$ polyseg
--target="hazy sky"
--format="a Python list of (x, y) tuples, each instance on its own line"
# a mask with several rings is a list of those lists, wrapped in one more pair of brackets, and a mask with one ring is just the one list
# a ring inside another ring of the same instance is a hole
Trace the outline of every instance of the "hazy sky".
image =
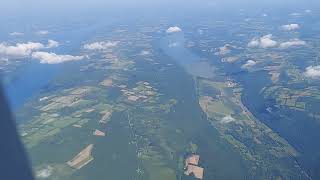
[(92, 8), (102, 6), (106, 6), (133, 7), (155, 7), (159, 6), (166, 7), (185, 7), (190, 6), (190, 7), (214, 5), (219, 6), (249, 7), (251, 6), (260, 7), (267, 6), (272, 7), (276, 7), (281, 5), (290, 6), (311, 6), (320, 0), (26, 0), (1, 0), (1, 10), (15, 10), (19, 9), (21, 10), (25, 10), (29, 8), (62, 9)]
[(65, 14), (69, 15), (101, 12), (106, 13), (106, 12), (124, 15), (130, 11), (135, 11), (138, 13), (153, 13), (172, 12), (173, 14), (176, 12), (184, 13), (195, 12), (200, 12), (204, 9), (209, 11), (224, 12), (232, 12), (233, 10), (246, 9), (249, 13), (250, 10), (261, 11), (268, 9), (283, 11), (283, 9), (291, 9), (293, 11), (297, 10), (310, 9), (314, 10), (315, 6), (320, 8), (320, 4), (319, 0), (1, 0), (0, 13), (0, 19), (17, 18), (24, 18), (29, 16), (37, 16), (41, 17), (52, 16), (65, 16)]

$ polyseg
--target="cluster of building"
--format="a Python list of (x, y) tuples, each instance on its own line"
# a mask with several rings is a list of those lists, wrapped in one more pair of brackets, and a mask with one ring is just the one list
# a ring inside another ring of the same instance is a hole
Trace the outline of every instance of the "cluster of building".
[(143, 100), (141, 101), (146, 102), (149, 97), (155, 95), (156, 93), (154, 91), (152, 86), (150, 86), (150, 83), (146, 82), (139, 82), (137, 83), (138, 87), (136, 87), (131, 90), (124, 88), (121, 89), (121, 91), (123, 94), (124, 95), (128, 97), (126, 98), (130, 101), (134, 101)]

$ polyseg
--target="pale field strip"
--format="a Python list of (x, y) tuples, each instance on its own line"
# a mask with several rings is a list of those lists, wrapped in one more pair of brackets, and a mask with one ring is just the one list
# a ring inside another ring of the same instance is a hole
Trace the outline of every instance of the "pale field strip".
[(88, 93), (92, 90), (91, 89), (90, 87), (84, 87), (80, 88), (68, 90), (67, 91), (69, 95), (62, 96), (58, 97), (55, 97), (48, 101), (52, 102), (48, 104), (40, 109), (40, 110), (44, 111), (48, 111), (54, 109), (60, 109), (64, 107), (70, 107), (75, 105), (82, 101), (82, 98)]
[(66, 163), (73, 168), (78, 169), (80, 169), (89, 163), (94, 159), (91, 154), (92, 153), (93, 145), (94, 144), (90, 144), (80, 152), (71, 160)]
[(107, 112), (101, 112), (104, 113), (104, 114), (100, 120), (99, 123), (101, 123), (106, 124), (108, 120), (108, 118), (109, 120), (112, 114), (112, 111), (105, 111)]
[(106, 134), (105, 133), (101, 131), (96, 129), (93, 134), (93, 135), (98, 136), (105, 136)]

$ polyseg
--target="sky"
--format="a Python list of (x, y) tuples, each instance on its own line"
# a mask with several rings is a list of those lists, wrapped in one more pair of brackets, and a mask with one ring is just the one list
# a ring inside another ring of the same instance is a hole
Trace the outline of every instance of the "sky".
[(21, 0), (1, 0), (1, 4), (0, 8), (1, 12), (10, 13), (14, 13), (35, 11), (50, 10), (53, 12), (83, 10), (87, 9), (87, 10), (99, 8), (110, 9), (115, 7), (119, 8), (115, 10), (121, 11), (121, 8), (146, 8), (146, 7), (155, 9), (160, 7), (167, 8), (187, 8), (204, 7), (211, 8), (209, 7), (240, 8), (262, 8), (283, 7), (294, 6), (299, 7), (308, 6), (312, 7), (316, 4), (318, 0), (27, 0), (29, 1)]
[(319, 0), (1, 0), (0, 13), (0, 23), (17, 19), (26, 22), (41, 18), (47, 20), (52, 19), (63, 20), (71, 16), (82, 18), (89, 16), (97, 18), (105, 18), (110, 15), (123, 16), (141, 15), (142, 17), (146, 17), (149, 15), (155, 15), (186, 16), (192, 14), (198, 15), (197, 14), (205, 12), (216, 13), (217, 15), (225, 13), (238, 13), (239, 9), (244, 9), (249, 13), (252, 11), (261, 12), (267, 10), (271, 10), (280, 12), (285, 11), (299, 11), (307, 9), (311, 9), (315, 12), (315, 6), (320, 8), (320, 4)]

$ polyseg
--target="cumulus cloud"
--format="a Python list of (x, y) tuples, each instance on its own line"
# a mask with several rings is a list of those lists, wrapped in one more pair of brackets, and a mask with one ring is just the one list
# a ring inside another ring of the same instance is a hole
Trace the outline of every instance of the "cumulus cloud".
[(95, 42), (90, 44), (86, 44), (82, 47), (84, 47), (84, 49), (91, 50), (104, 50), (117, 46), (119, 42), (107, 41), (109, 42)]
[(295, 13), (288, 14), (291, 16), (301, 16), (301, 13), (293, 12)]
[(306, 9), (305, 12), (308, 13), (312, 13), (312, 10), (308, 9)]
[(316, 66), (311, 66), (307, 67), (305, 72), (304, 75), (309, 78), (314, 79), (319, 79), (320, 77), (320, 65)]
[(24, 35), (24, 33), (18, 32), (12, 32), (8, 34), (11, 36), (20, 36)]
[(177, 26), (173, 26), (175, 27), (169, 27), (166, 31), (166, 33), (175, 33), (180, 32), (183, 30)]
[(70, 61), (74, 61), (81, 60), (85, 57), (84, 56), (80, 56), (64, 55), (58, 55), (54, 53), (43, 52), (39, 52), (39, 51), (37, 52), (33, 52), (32, 54), (32, 58), (37, 59), (43, 64), (56, 64), (65, 62)]
[(41, 31), (37, 31), (36, 34), (41, 35), (48, 35), (50, 32), (46, 30), (39, 30)]
[(14, 46), (8, 45), (4, 43), (0, 43), (0, 56), (11, 57), (24, 57), (29, 56), (32, 52), (33, 51), (41, 49), (46, 47), (43, 44), (39, 43), (31, 42), (27, 42), (29, 43), (18, 43), (15, 45)]
[(48, 168), (42, 169), (36, 172), (36, 177), (41, 178), (49, 178), (47, 177), (51, 176), (53, 169), (51, 166), (46, 167)]
[(256, 61), (252, 60), (248, 60), (248, 61), (240, 67), (243, 69), (249, 69), (256, 65), (258, 63)]
[(48, 40), (48, 44), (45, 46), (44, 44), (37, 42), (18, 43), (14, 45), (9, 45), (5, 43), (0, 43), (0, 57), (11, 58), (20, 58), (30, 56), (32, 52), (42, 49), (58, 47), (59, 45), (60, 44), (56, 41), (52, 40)]
[(281, 29), (285, 31), (291, 31), (296, 30), (300, 28), (299, 24), (289, 24), (281, 26)]
[(140, 52), (140, 55), (143, 56), (150, 55), (151, 54), (150, 51), (144, 50)]
[(176, 47), (180, 46), (180, 43), (176, 42), (172, 42), (174, 43), (171, 43), (167, 46), (171, 48), (172, 47)]
[(268, 34), (268, 35), (263, 36), (259, 38), (255, 38), (251, 40), (248, 44), (248, 47), (252, 48), (256, 47), (267, 48), (271, 48), (277, 46), (278, 43), (272, 39), (272, 34)]
[(280, 44), (280, 48), (289, 48), (295, 46), (302, 46), (306, 45), (306, 42), (298, 39), (292, 39), (292, 40), (285, 42), (284, 42)]
[(228, 116), (223, 117), (221, 121), (223, 123), (229, 123), (235, 121), (235, 119), (230, 115), (226, 115)]
[(219, 51), (214, 54), (219, 55), (226, 55), (230, 53), (231, 51), (230, 47), (231, 49), (231, 45), (227, 44), (222, 47), (219, 47)]
[(255, 47), (259, 47), (260, 46), (260, 42), (259, 39), (252, 39), (248, 44), (247, 46), (251, 48)]
[(273, 40), (272, 39), (272, 35), (270, 34), (265, 36), (264, 36), (260, 38), (260, 46), (263, 48), (269, 48), (273, 47), (277, 45), (277, 42)]
[(54, 48), (59, 46), (60, 45), (59, 42), (52, 40), (48, 40), (48, 43), (47, 48)]
[(41, 43), (36, 42), (18, 43), (14, 45), (9, 45), (5, 43), (0, 43), (0, 58), (2, 59), (19, 58), (32, 57), (32, 58), (40, 60), (40, 63), (52, 64), (63, 63), (61, 62), (81, 60), (85, 57), (83, 56), (62, 55), (58, 55), (54, 53), (43, 52), (38, 50), (54, 48), (59, 46), (59, 42), (52, 40), (48, 40), (47, 46)]

